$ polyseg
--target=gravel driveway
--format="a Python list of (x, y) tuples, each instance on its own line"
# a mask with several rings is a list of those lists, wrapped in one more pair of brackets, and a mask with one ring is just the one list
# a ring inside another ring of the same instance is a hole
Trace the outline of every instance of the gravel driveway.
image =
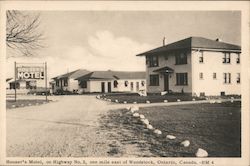
[[(139, 147), (135, 144), (121, 144), (117, 138), (119, 136), (119, 127), (115, 130), (109, 130), (103, 129), (100, 122), (102, 117), (106, 115), (109, 110), (120, 108), (125, 106), (110, 104), (104, 101), (98, 100), (93, 96), (57, 96), (52, 97), (58, 101), (38, 106), (33, 106), (8, 110), (7, 111), (7, 141), (6, 145), (8, 157), (66, 157), (70, 156), (77, 157), (96, 157), (121, 156), (125, 157), (130, 156), (136, 157), (141, 155)], [(148, 154), (149, 157), (151, 155), (144, 146), (144, 154)], [(116, 151), (114, 154), (114, 147), (116, 147)]]

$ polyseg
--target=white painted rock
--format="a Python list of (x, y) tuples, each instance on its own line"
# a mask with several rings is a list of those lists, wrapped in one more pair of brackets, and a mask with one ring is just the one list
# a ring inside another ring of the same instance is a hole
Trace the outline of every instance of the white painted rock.
[(182, 142), (181, 141), (181, 145), (185, 147), (188, 147), (190, 145), (190, 141), (188, 140), (186, 140)]
[(141, 119), (145, 119), (145, 117), (142, 113), (140, 116)]
[(214, 100), (210, 100), (209, 103), (212, 104), (217, 102)]
[(127, 101), (122, 102), (125, 104), (127, 104)]
[(133, 102), (133, 104), (137, 104), (137, 102)]
[(132, 108), (130, 107), (126, 107), (127, 110), (130, 110)]
[(178, 99), (177, 98), (177, 102), (180, 102), (182, 100)]
[(196, 157), (207, 157), (208, 156), (208, 152), (203, 149), (199, 148), (196, 153), (196, 155), (195, 153)]
[(17, 105), (12, 105), (12, 108), (15, 108), (16, 106)]
[(150, 101), (146, 101), (147, 104), (150, 104)]
[(217, 103), (222, 103), (222, 101), (220, 100), (218, 100)]
[(139, 111), (139, 107), (137, 106), (132, 106), (131, 108), (131, 112)]
[(22, 108), (24, 105), (25, 104), (21, 104)]
[(163, 133), (158, 129), (156, 129), (155, 131), (154, 129), (154, 133), (158, 135), (161, 135)]
[(235, 102), (233, 101), (235, 100), (231, 100), (231, 103)]
[(98, 95), (95, 97), (98, 99), (100, 99), (100, 96)]
[(169, 100), (164, 100), (164, 103), (167, 103), (168, 101)]
[(235, 97), (231, 97), (232, 101), (234, 98)]
[(149, 124), (146, 126), (146, 127), (151, 130), (153, 129), (153, 126)]
[(33, 104), (30, 103), (27, 105), (31, 106)]
[(139, 113), (135, 113), (134, 112), (133, 117), (139, 117), (140, 116)]
[(161, 95), (166, 95), (167, 93), (167, 91), (163, 91), (165, 92), (161, 92)]
[(111, 102), (111, 99), (107, 99), (108, 102)]
[(193, 98), (192, 101), (195, 101), (197, 99)]
[(234, 113), (230, 112), (229, 115), (232, 115)]
[(149, 120), (148, 119), (144, 119), (143, 123), (146, 125), (149, 125)]
[(172, 135), (168, 135), (165, 137), (171, 140), (176, 139), (176, 137)]
[(105, 102), (107, 99), (108, 98), (104, 98)]
[(118, 103), (119, 102), (116, 98), (115, 102)]

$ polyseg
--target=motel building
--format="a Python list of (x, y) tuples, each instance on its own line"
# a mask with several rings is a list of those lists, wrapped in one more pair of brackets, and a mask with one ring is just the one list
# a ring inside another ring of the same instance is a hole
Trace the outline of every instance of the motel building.
[(123, 92), (136, 92), (145, 93), (146, 89), (146, 85), (145, 72), (138, 72), (116, 71), (110, 71), (112, 70), (104, 71), (89, 71), (80, 69), (60, 76), (56, 77), (53, 78), (55, 83), (53, 87), (53, 92), (55, 92), (60, 89), (67, 91), (80, 93), (102, 93)]
[(241, 68), (240, 61), (241, 48), (240, 46), (223, 42), (219, 39), (213, 40), (200, 37), (190, 37), (179, 41), (165, 45), (163, 40), (163, 46), (151, 50), (137, 55), (138, 56), (145, 56), (146, 60), (146, 70), (147, 92), (149, 94), (155, 94), (163, 92), (190, 93), (194, 96), (208, 96), (231, 95), (231, 94), (240, 95), (240, 75)]

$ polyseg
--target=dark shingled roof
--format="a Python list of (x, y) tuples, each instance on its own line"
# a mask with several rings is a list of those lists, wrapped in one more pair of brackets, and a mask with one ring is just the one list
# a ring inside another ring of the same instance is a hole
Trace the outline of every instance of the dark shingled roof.
[(156, 54), (162, 52), (173, 51), (171, 50), (186, 49), (197, 48), (204, 49), (208, 49), (227, 50), (231, 50), (240, 51), (241, 49), (241, 47), (237, 45), (227, 43), (219, 41), (209, 39), (201, 37), (190, 37), (173, 43), (167, 44), (169, 45), (162, 46), (152, 50), (139, 54), (136, 56), (141, 56), (145, 55)]
[(90, 72), (90, 73), (80, 77), (76, 78), (76, 80), (89, 80), (106, 79), (110, 80), (119, 79), (144, 79), (146, 78), (146, 74), (145, 72), (125, 71), (113, 71), (109, 70), (107, 71), (96, 71)]
[(80, 69), (64, 74), (58, 76), (51, 79), (56, 79), (69, 78), (73, 78), (74, 79), (87, 74), (91, 72), (90, 71), (84, 69)]

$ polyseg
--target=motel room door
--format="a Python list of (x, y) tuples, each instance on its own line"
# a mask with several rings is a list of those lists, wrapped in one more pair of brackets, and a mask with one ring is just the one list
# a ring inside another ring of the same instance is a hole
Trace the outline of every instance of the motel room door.
[(108, 82), (108, 91), (110, 94), (111, 90), (111, 82)]
[(169, 75), (168, 74), (164, 74), (164, 91), (169, 91)]
[(101, 82), (101, 92), (104, 93), (105, 93), (105, 82)]

